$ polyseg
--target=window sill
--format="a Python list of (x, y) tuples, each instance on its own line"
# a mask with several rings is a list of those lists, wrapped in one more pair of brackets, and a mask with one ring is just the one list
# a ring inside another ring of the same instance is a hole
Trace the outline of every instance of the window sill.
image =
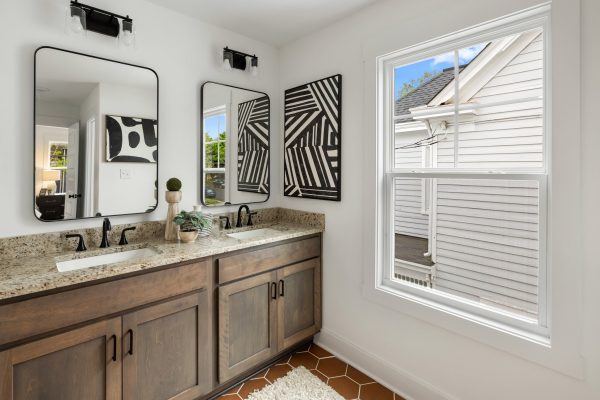
[(578, 379), (583, 379), (584, 373), (583, 359), (571, 347), (562, 349), (548, 337), (521, 330), (486, 318), (468, 313), (450, 306), (382, 285), (371, 286), (366, 283), (363, 287), (363, 296), (368, 300), (379, 305), (393, 310), (484, 344)]

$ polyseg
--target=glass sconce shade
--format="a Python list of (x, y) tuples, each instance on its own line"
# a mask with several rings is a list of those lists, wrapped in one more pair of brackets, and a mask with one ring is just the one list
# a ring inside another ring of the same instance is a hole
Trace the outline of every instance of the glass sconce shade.
[(233, 53), (227, 50), (224, 50), (223, 55), (223, 68), (228, 71), (232, 69), (233, 61)]
[(120, 34), (119, 39), (122, 44), (127, 47), (134, 46), (135, 44), (135, 39), (136, 35), (133, 26), (133, 21), (129, 20), (123, 20)]
[(84, 9), (78, 6), (74, 5), (70, 5), (67, 9), (66, 22), (66, 29), (69, 34), (78, 35), (85, 35), (86, 31), (86, 13)]

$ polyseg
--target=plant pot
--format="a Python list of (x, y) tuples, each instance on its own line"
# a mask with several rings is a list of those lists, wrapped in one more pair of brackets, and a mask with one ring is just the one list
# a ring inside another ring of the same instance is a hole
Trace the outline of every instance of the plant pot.
[(179, 236), (181, 241), (185, 243), (189, 243), (193, 242), (197, 239), (198, 235), (198, 230), (193, 230), (195, 231), (179, 231)]

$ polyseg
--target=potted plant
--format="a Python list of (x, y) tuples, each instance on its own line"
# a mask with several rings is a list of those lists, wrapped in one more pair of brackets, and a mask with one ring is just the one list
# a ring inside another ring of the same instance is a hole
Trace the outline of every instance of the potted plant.
[(179, 235), (180, 239), (184, 242), (187, 243), (195, 241), (198, 236), (199, 232), (203, 232), (203, 234), (207, 234), (208, 229), (212, 226), (212, 218), (197, 211), (182, 211), (176, 215), (173, 221), (180, 228)]
[(173, 222), (173, 220), (180, 210), (178, 205), (181, 200), (182, 196), (181, 188), (182, 184), (180, 180), (176, 178), (170, 178), (166, 183), (167, 192), (165, 194), (165, 198), (168, 204), (168, 208), (165, 231), (165, 240), (177, 240), (177, 226)]

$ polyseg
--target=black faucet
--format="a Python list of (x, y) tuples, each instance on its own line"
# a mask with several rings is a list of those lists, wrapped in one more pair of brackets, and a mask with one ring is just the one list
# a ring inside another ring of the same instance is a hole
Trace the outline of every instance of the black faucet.
[(224, 229), (231, 229), (231, 225), (230, 221), (229, 216), (219, 216), (219, 220), (221, 221), (224, 220), (226, 221)]
[(136, 229), (136, 227), (130, 227), (122, 230), (120, 239), (119, 244), (120, 245), (127, 245), (128, 243), (127, 237), (126, 236), (126, 232), (128, 231), (132, 231)]
[(250, 215), (250, 210), (248, 206), (249, 205), (244, 204), (239, 207), (237, 217), (236, 227), (242, 227), (243, 225), (241, 215), (242, 209), (243, 211), (244, 207), (248, 215)]
[(78, 246), (77, 247), (76, 251), (78, 252), (87, 250), (87, 248), (86, 248), (83, 236), (80, 234), (68, 234), (67, 233), (66, 238), (79, 238)]
[(111, 229), (111, 224), (109, 219), (108, 218), (104, 218), (102, 229), (103, 231), (102, 241), (100, 245), (100, 248), (105, 248), (110, 246), (108, 239), (108, 233)]

